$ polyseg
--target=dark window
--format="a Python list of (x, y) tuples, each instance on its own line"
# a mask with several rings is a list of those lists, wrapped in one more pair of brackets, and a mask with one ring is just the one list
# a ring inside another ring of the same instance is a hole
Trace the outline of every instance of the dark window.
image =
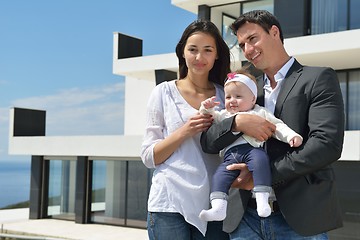
[(360, 27), (360, 16), (359, 12), (360, 8), (360, 1), (358, 0), (351, 0), (350, 3), (350, 24), (349, 29), (359, 29)]
[(274, 7), (274, 14), (278, 19), (281, 25), (283, 32), (284, 38), (288, 38), (300, 36), (308, 35), (309, 22), (308, 15), (308, 0), (276, 0)]
[(358, 71), (351, 71), (349, 72), (348, 91), (348, 121), (347, 119), (348, 125), (347, 130), (360, 130), (360, 70), (356, 70)]
[(348, 71), (344, 71), (338, 72), (338, 77), (343, 97), (345, 109), (346, 130), (360, 130), (360, 70), (350, 70)]
[(347, 29), (347, 20), (348, 0), (312, 0), (312, 4), (311, 7), (312, 11), (311, 20), (311, 34), (319, 34), (332, 32), (343, 31)]
[(333, 240), (356, 239), (360, 239), (360, 230), (359, 226), (360, 218), (360, 207), (359, 203), (360, 195), (359, 187), (360, 177), (359, 170), (360, 172), (360, 162), (356, 161), (339, 161), (334, 164), (334, 168), (336, 175), (336, 182), (338, 195), (341, 206), (343, 218), (343, 227), (329, 232), (329, 237)]

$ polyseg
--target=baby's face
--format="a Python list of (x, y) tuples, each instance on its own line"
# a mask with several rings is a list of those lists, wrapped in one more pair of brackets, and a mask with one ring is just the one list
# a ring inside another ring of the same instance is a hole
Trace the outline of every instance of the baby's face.
[(240, 82), (231, 82), (227, 84), (226, 84), (224, 88), (225, 96), (225, 107), (227, 111), (231, 113), (244, 112), (251, 110), (253, 108), (256, 101), (256, 98), (248, 87), (244, 84)]

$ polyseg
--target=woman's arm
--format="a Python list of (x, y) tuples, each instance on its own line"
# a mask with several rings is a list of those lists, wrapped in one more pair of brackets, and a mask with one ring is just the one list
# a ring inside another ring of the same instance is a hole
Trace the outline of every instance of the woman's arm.
[(176, 130), (164, 139), (156, 143), (153, 150), (154, 160), (155, 165), (159, 165), (168, 159), (172, 154), (186, 139), (195, 135), (207, 129), (211, 125), (212, 121), (210, 115), (197, 114), (189, 119), (184, 125)]

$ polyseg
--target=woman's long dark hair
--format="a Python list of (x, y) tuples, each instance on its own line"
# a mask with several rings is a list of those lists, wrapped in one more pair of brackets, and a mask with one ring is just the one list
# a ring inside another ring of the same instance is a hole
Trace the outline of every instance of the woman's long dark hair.
[(214, 38), (216, 43), (217, 52), (218, 58), (215, 62), (213, 67), (209, 73), (209, 81), (219, 84), (223, 86), (226, 76), (230, 71), (230, 51), (227, 45), (223, 39), (218, 29), (215, 24), (209, 21), (199, 19), (191, 23), (184, 31), (181, 38), (176, 47), (176, 54), (178, 58), (179, 64), (179, 76), (181, 80), (186, 77), (188, 73), (188, 68), (186, 64), (185, 60), (183, 56), (186, 43), (188, 38), (196, 32), (200, 32), (208, 34)]

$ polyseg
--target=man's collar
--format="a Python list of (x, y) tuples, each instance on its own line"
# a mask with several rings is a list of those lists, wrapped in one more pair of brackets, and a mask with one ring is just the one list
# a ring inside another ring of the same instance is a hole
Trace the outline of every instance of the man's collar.
[[(277, 83), (280, 80), (284, 79), (291, 66), (292, 66), (295, 60), (294, 57), (290, 57), (289, 59), (282, 67), (274, 76), (274, 79)], [(264, 80), (265, 84), (267, 84), (269, 80), (266, 74), (264, 74)]]

